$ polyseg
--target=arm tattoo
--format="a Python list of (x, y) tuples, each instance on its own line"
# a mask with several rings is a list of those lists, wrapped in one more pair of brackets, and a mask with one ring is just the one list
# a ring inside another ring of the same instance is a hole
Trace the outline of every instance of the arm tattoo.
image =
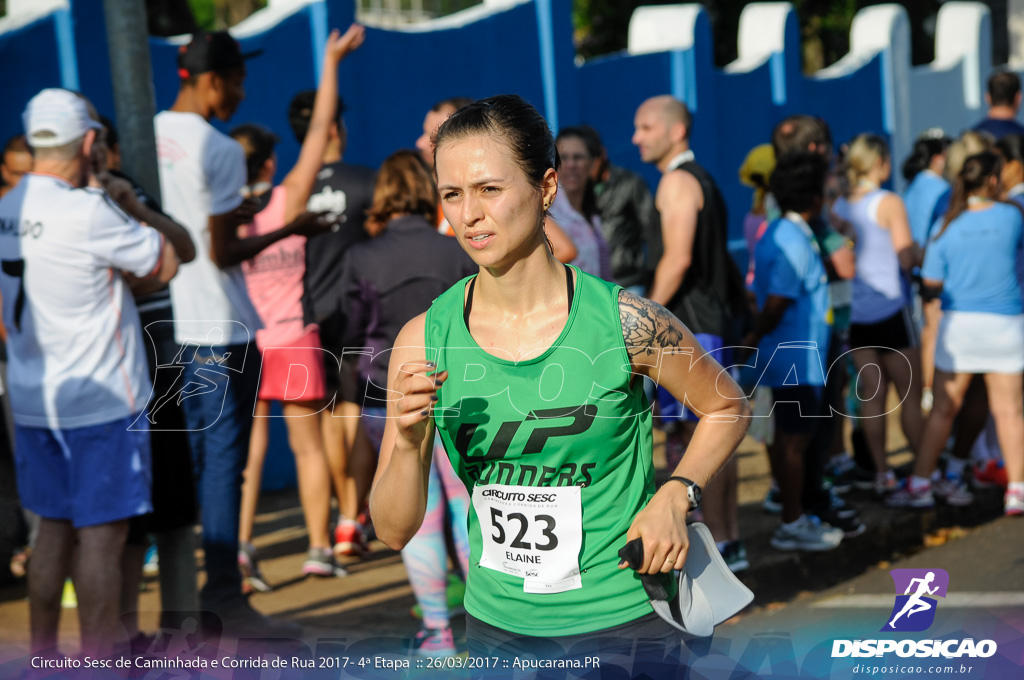
[(630, 359), (636, 361), (645, 357), (657, 355), (660, 349), (679, 347), (684, 337), (682, 324), (667, 310), (662, 305), (636, 295), (625, 290), (621, 290), (618, 298), (621, 324), (625, 343)]

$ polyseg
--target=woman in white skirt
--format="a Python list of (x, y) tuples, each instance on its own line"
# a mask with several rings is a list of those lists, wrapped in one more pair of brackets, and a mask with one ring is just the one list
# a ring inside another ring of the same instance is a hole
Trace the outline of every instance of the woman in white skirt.
[(934, 406), (928, 419), (912, 478), (898, 496), (906, 507), (926, 507), (932, 504), (931, 476), (973, 375), (983, 374), (1009, 481), (1003, 508), (1007, 515), (1024, 515), (1024, 328), (1024, 308), (1016, 270), (1016, 256), (1021, 249), (1024, 220), (1019, 206), (998, 201), (1002, 160), (996, 153), (984, 152), (967, 159), (956, 181), (950, 207), (936, 236), (927, 246), (922, 273), (925, 288), (941, 295), (943, 314), (935, 354)]

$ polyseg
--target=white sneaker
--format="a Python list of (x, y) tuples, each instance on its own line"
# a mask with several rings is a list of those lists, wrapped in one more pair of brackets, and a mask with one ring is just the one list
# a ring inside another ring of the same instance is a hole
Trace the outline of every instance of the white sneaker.
[(1019, 516), (1024, 515), (1024, 493), (1014, 489), (1008, 489), (1004, 497), (1004, 514), (1008, 516)]
[(820, 523), (817, 519), (802, 515), (792, 526), (780, 525), (770, 540), (770, 544), (776, 549), (785, 550), (827, 551), (838, 547), (843, 538), (843, 530), (834, 528), (830, 525)]
[(947, 503), (952, 506), (962, 507), (970, 505), (974, 500), (973, 496), (967, 488), (966, 482), (962, 479), (952, 479), (945, 478), (935, 481), (932, 485), (933, 494)]

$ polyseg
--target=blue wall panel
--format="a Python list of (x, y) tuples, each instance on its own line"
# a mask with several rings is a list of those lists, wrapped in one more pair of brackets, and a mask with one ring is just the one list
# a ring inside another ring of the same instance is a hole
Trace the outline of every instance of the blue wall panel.
[[(501, 93), (519, 93), (543, 112), (558, 110), (554, 128), (589, 122), (602, 134), (612, 162), (640, 173), (654, 189), (660, 176), (656, 168), (642, 162), (632, 142), (634, 112), (644, 99), (661, 94), (676, 94), (695, 110), (692, 144), (698, 159), (716, 178), (728, 202), (730, 239), (741, 238), (741, 221), (750, 204), (750, 190), (738, 183), (737, 170), (748, 150), (769, 140), (772, 127), (784, 116), (797, 112), (820, 115), (830, 123), (837, 145), (866, 130), (884, 134), (882, 56), (870, 59), (848, 76), (827, 79), (807, 78), (802, 75), (796, 14), (790, 13), (785, 27), (785, 50), (769, 57), (767, 62), (747, 73), (727, 73), (714, 68), (710, 26), (706, 14), (697, 15), (691, 49), (635, 56), (622, 53), (575, 64), (571, 0), (540, 0), (512, 7), (460, 27), (426, 32), (408, 32), (368, 29), (365, 45), (341, 65), (339, 87), (348, 107), (345, 117), (349, 132), (348, 161), (375, 166), (396, 149), (412, 147), (421, 130), (424, 113), (438, 100), (453, 96), (484, 97)], [(0, 110), (0, 134), (4, 138), (21, 131), (20, 114), (29, 98), (41, 88), (76, 81), (103, 114), (114, 115), (102, 0), (72, 0), (63, 28), (54, 13), (22, 28), (0, 34), (0, 59), (7, 67), (0, 92), (7, 105)], [(263, 54), (248, 62), (247, 97), (231, 121), (214, 123), (224, 131), (244, 122), (262, 123), (280, 135), (278, 179), (293, 165), (299, 151), (287, 121), (288, 104), (298, 90), (315, 88), (327, 27), (345, 28), (354, 18), (354, 0), (325, 0), (305, 7), (262, 32), (242, 40), (243, 50), (263, 49)], [(157, 111), (170, 107), (177, 93), (176, 42), (150, 38)], [(294, 479), (291, 460), (271, 460), (272, 477)], [(287, 449), (280, 419), (273, 422), (274, 456)]]
[(641, 161), (638, 150), (632, 143), (634, 115), (639, 104), (649, 97), (664, 94), (668, 91), (670, 79), (670, 55), (665, 53), (638, 56), (616, 55), (589, 61), (578, 69), (579, 103), (579, 120), (565, 123), (585, 122), (595, 127), (601, 135), (613, 163), (640, 173), (654, 187), (659, 176), (657, 169)]
[(738, 169), (750, 149), (769, 140), (773, 126), (785, 115), (772, 102), (769, 65), (766, 64), (748, 73), (731, 75), (716, 74), (715, 116), (705, 115), (701, 110), (695, 118), (693, 145), (698, 161), (705, 165), (716, 179), (728, 206), (729, 222), (729, 238), (733, 240), (742, 238), (742, 221), (751, 203), (751, 190), (738, 182)]
[(883, 123), (881, 67), (881, 56), (876, 56), (856, 71), (846, 76), (832, 79), (809, 79), (804, 85), (803, 112), (824, 117), (830, 125), (835, 143), (839, 145), (849, 142), (853, 137), (862, 132), (886, 133)]
[(52, 15), (14, 31), (0, 34), (0, 62), (6, 65), (3, 78), (0, 82), (0, 101), (4, 102), (0, 109), (0, 145), (10, 137), (23, 132), (21, 115), (29, 99), (41, 89), (48, 87), (60, 87), (62, 83), (54, 19)]
[(396, 149), (412, 147), (421, 133), (424, 114), (438, 100), (454, 96), (479, 98), (501, 93), (517, 93), (543, 110), (544, 96), (540, 75), (540, 52), (533, 5), (522, 5), (464, 28), (425, 33), (398, 33), (370, 29), (363, 47), (352, 56), (353, 84), (346, 97), (354, 102), (345, 119), (350, 131), (348, 158), (354, 162), (376, 165)]
[(87, 95), (100, 113), (116, 121), (111, 78), (111, 68), (102, 0), (77, 0), (71, 4), (71, 14), (73, 21), (73, 31), (78, 70), (79, 89)]

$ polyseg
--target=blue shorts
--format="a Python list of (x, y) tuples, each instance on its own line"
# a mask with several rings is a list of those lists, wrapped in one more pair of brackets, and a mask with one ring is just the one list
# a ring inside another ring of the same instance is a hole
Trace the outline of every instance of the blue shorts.
[[(659, 406), (662, 423), (673, 423), (686, 421), (693, 422), (699, 421), (700, 415), (694, 413), (678, 400), (666, 389), (659, 385), (657, 389), (657, 402)], [(693, 335), (706, 353), (710, 353), (719, 363), (727, 367), (731, 362), (732, 348), (723, 349), (724, 341), (720, 336), (701, 333), (697, 333)]]
[(18, 489), (23, 506), (47, 519), (70, 521), (76, 528), (113, 522), (152, 512), (150, 436), (147, 418), (130, 417), (95, 426), (54, 430), (15, 425), (15, 452)]

